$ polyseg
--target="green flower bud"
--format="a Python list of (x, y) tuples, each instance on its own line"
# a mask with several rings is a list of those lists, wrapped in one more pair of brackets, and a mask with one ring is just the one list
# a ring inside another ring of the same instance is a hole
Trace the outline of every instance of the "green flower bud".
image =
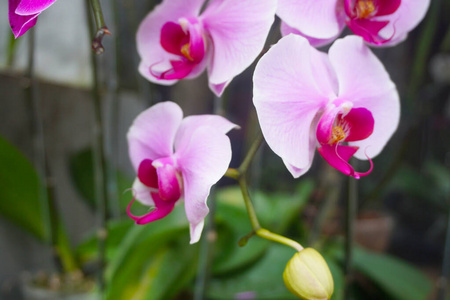
[(326, 300), (331, 298), (334, 288), (333, 278), (326, 262), (319, 252), (312, 248), (306, 248), (301, 251), (296, 253), (290, 260), (287, 265), (283, 274), (283, 278), (286, 286), (290, 291), (301, 299), (312, 300)]

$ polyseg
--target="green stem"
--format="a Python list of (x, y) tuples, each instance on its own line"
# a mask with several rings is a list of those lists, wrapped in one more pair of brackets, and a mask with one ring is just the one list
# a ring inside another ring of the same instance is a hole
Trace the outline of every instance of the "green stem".
[[(107, 186), (107, 173), (104, 143), (104, 132), (102, 116), (102, 109), (100, 85), (99, 83), (96, 56), (92, 54), (91, 61), (93, 73), (93, 86), (92, 91), (94, 114), (94, 127), (93, 129), (95, 142), (94, 143), (94, 158), (95, 180), (95, 188), (97, 203), (97, 210), (98, 228), (97, 232), (98, 242), (99, 263), (98, 280), (100, 293), (103, 294), (105, 289), (104, 270), (106, 261), (105, 257), (106, 247), (106, 241), (108, 233), (106, 225), (108, 193)], [(93, 28), (93, 23), (90, 17), (88, 7), (87, 9), (87, 15), (89, 28), (91, 32)], [(94, 0), (92, 4), (96, 3), (99, 5), (98, 1)]]
[(244, 160), (238, 169), (229, 168), (225, 174), (226, 176), (237, 180), (240, 186), (243, 198), (253, 231), (244, 237), (239, 242), (239, 246), (244, 246), (251, 237), (256, 234), (257, 236), (289, 246), (299, 251), (303, 250), (303, 247), (295, 241), (280, 235), (273, 233), (266, 229), (262, 228), (258, 220), (248, 189), (246, 174), (251, 163), (260, 146), (264, 140), (260, 131), (257, 137), (251, 146)]
[(346, 222), (345, 226), (346, 232), (345, 255), (345, 280), (344, 299), (350, 299), (351, 290), (350, 288), (353, 280), (352, 267), (353, 256), (354, 238), (354, 222), (356, 217), (357, 207), (357, 181), (353, 178), (349, 178), (349, 182), (348, 195), (346, 208)]
[(240, 186), (245, 205), (248, 213), (249, 217), (253, 230), (257, 233), (257, 231), (261, 229), (261, 227), (257, 218), (257, 216), (249, 194), (246, 180), (245, 176), (241, 176), (238, 181)]
[(247, 171), (257, 151), (261, 145), (264, 140), (263, 136), (261, 132), (262, 131), (258, 131), (256, 140), (254, 141), (249, 150), (249, 151), (244, 159), (244, 160), (238, 169), (238, 170), (241, 174), (245, 174)]
[(263, 228), (259, 228), (261, 229), (256, 230), (256, 234), (259, 236), (264, 238), (270, 240), (289, 246), (295, 249), (299, 252), (303, 250), (304, 249), (300, 244), (295, 241), (280, 235), (271, 232)]
[(95, 36), (92, 42), (92, 48), (97, 55), (101, 54), (104, 52), (104, 48), (102, 44), (102, 40), (105, 35), (109, 35), (111, 34), (107, 27), (105, 23), (101, 6), (99, 0), (90, 0), (92, 9), (93, 10), (94, 18), (96, 23), (97, 29)]
[(239, 180), (240, 174), (240, 173), (237, 169), (231, 168), (229, 168), (224, 175), (224, 176), (237, 180)]

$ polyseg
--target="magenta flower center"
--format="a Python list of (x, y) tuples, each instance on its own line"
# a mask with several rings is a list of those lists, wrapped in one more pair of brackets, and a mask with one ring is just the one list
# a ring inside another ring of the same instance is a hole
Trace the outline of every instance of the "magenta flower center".
[(394, 37), (395, 27), (390, 37), (384, 37), (380, 36), (380, 31), (393, 21), (388, 18), (378, 18), (381, 17), (391, 15), (397, 11), (401, 4), (401, 0), (345, 0), (345, 11), (348, 17), (346, 23), (354, 33), (363, 37), (366, 42), (379, 45), (389, 42)]
[(374, 127), (374, 120), (371, 112), (364, 108), (352, 108), (351, 103), (344, 103), (338, 107), (332, 107), (323, 114), (318, 124), (316, 135), (318, 141), (322, 146), (317, 149), (324, 159), (332, 166), (343, 173), (347, 175), (359, 178), (370, 173), (372, 168), (367, 173), (357, 173), (347, 161), (358, 151), (359, 147), (341, 144), (345, 142), (353, 142), (363, 140), (367, 138), (372, 134)]
[(178, 59), (171, 59), (170, 62), (171, 67), (164, 71), (159, 73), (154, 71), (154, 68), (157, 64), (150, 66), (150, 71), (156, 78), (169, 80), (180, 79), (184, 78), (190, 74), (196, 66), (202, 62), (205, 56), (206, 50), (206, 44), (204, 40), (203, 28), (197, 19), (191, 18), (181, 18), (178, 23), (172, 22), (168, 22), (164, 24), (161, 30), (160, 42), (161, 46), (166, 52), (178, 56)]
[(147, 159), (142, 161), (138, 169), (138, 177), (141, 182), (152, 190), (152, 193), (157, 193), (162, 201), (174, 202), (180, 199), (182, 194), (183, 184), (181, 172), (176, 168), (171, 158), (164, 158), (153, 161)]

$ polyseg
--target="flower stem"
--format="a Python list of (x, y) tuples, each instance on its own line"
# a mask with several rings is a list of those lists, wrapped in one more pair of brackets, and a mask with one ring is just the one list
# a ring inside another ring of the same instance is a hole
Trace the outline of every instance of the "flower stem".
[(256, 230), (256, 234), (259, 236), (264, 238), (270, 240), (289, 246), (295, 249), (299, 252), (303, 250), (304, 248), (298, 243), (297, 242), (285, 237), (271, 232), (263, 228), (259, 228), (261, 229)]
[(254, 207), (250, 198), (250, 197), (247, 186), (247, 182), (245, 176), (241, 176), (238, 181), (240, 186), (245, 205), (248, 213), (253, 230), (257, 233), (261, 228), (261, 227), (257, 218), (256, 211), (255, 213)]
[(261, 132), (259, 132), (257, 137), (251, 146), (244, 160), (238, 169), (229, 168), (225, 174), (226, 176), (237, 180), (240, 186), (243, 198), (253, 230), (253, 231), (244, 237), (239, 242), (239, 246), (244, 246), (251, 237), (256, 234), (257, 236), (289, 246), (299, 251), (303, 250), (303, 247), (295, 241), (280, 235), (273, 233), (266, 229), (262, 228), (259, 222), (252, 202), (249, 194), (246, 176), (249, 167), (260, 146), (264, 140)]
[(264, 140), (261, 131), (258, 131), (257, 136), (257, 137), (251, 146), (244, 160), (238, 169), (238, 170), (241, 174), (245, 174), (247, 171), (257, 151), (263, 142)]
[(345, 280), (344, 299), (350, 299), (351, 290), (350, 288), (353, 281), (352, 266), (353, 255), (354, 237), (354, 223), (356, 215), (357, 207), (357, 183), (356, 179), (350, 177), (349, 180), (348, 195), (346, 209), (346, 221), (345, 228), (346, 233), (345, 254)]
[[(107, 187), (107, 174), (105, 153), (104, 144), (104, 132), (102, 116), (102, 111), (101, 94), (98, 74), (97, 61), (95, 55), (91, 55), (91, 61), (93, 73), (93, 86), (92, 91), (94, 114), (94, 126), (93, 130), (94, 134), (94, 159), (95, 181), (95, 191), (97, 202), (97, 210), (98, 228), (97, 232), (98, 242), (99, 263), (98, 282), (100, 294), (103, 294), (105, 289), (105, 283), (103, 273), (105, 266), (105, 261), (106, 241), (108, 233), (106, 225), (108, 192)], [(89, 13), (88, 4), (87, 7), (87, 15), (90, 32), (93, 28), (93, 23)], [(94, 0), (90, 3), (95, 3), (99, 4), (97, 0)]]
[(111, 35), (111, 34), (107, 27), (105, 23), (101, 6), (99, 0), (90, 0), (91, 5), (93, 12), (95, 21), (97, 26), (97, 30), (94, 38), (92, 42), (92, 48), (97, 55), (101, 54), (104, 52), (104, 48), (102, 44), (102, 40), (105, 35)]

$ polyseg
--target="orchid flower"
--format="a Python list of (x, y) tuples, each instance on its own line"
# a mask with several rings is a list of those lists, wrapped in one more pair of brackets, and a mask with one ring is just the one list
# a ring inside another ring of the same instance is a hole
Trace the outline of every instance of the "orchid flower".
[(139, 68), (140, 73), (147, 79), (152, 82), (164, 85), (171, 85), (181, 79), (188, 79), (198, 77), (207, 67), (210, 89), (219, 96), (234, 77), (246, 69), (262, 51), (267, 35), (274, 20), (277, 0), (210, 0), (204, 11), (200, 13), (202, 7), (208, 1), (202, 0), (165, 0), (148, 14), (140, 25), (137, 34), (137, 46), (141, 61)]
[[(345, 174), (357, 178), (368, 174), (372, 169), (372, 158), (379, 154), (398, 126), (400, 110), (399, 96), (395, 86), (382, 64), (364, 43), (360, 37), (350, 36), (337, 40), (331, 47), (328, 55), (318, 51), (310, 45), (306, 39), (298, 35), (290, 34), (282, 39), (261, 58), (255, 70), (253, 79), (254, 85), (254, 102), (263, 134), (269, 146), (281, 158), (292, 175), (297, 178), (306, 172), (311, 167), (316, 147), (323, 158), (333, 167)], [(368, 172), (362, 173), (355, 171), (348, 161), (352, 156), (361, 159), (369, 159), (371, 166)]]
[(137, 173), (137, 177), (133, 185), (133, 189), (136, 199), (145, 205), (153, 206), (154, 210), (143, 216), (135, 216), (129, 211), (134, 200), (128, 205), (127, 214), (139, 224), (146, 224), (163, 218), (171, 212), (178, 201), (184, 197), (186, 215), (190, 225), (191, 244), (199, 240), (204, 224), (204, 218), (209, 212), (206, 202), (211, 186), (217, 182), (225, 173), (231, 160), (231, 150), (230, 141), (226, 134), (229, 130), (237, 126), (220, 116), (212, 115), (200, 115), (183, 118), (183, 113), (180, 107), (172, 102), (164, 102), (155, 105), (141, 113), (134, 121), (128, 132), (129, 155), (133, 166)]
[(36, 24), (39, 14), (53, 4), (57, 0), (9, 0), (9, 20), (11, 28), (16, 39), (26, 32)]
[(282, 20), (281, 30), (283, 35), (293, 33), (301, 35), (307, 38), (313, 46), (318, 47), (330, 43), (339, 36), (346, 24), (356, 35), (363, 37), (366, 42), (373, 45), (393, 46), (405, 40), (409, 31), (415, 28), (424, 17), (431, 0), (305, 0), (278, 0), (277, 14)]

